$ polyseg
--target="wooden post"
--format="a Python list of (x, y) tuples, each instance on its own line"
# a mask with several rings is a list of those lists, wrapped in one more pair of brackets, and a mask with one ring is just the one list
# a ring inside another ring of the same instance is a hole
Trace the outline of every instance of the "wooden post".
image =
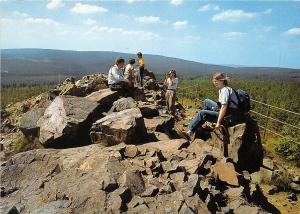
[(268, 106), (267, 115), (268, 118), (266, 118), (265, 128), (263, 136), (263, 142), (265, 143), (267, 139), (267, 130), (265, 129), (268, 129), (269, 119), (271, 113), (271, 109), (270, 106)]

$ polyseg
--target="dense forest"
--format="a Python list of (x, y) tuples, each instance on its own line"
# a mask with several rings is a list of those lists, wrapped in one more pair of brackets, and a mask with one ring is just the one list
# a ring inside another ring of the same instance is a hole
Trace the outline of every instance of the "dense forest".
[[(300, 164), (300, 114), (295, 114), (265, 105), (254, 101), (258, 101), (294, 112), (299, 113), (300, 105), (300, 91), (299, 82), (295, 81), (265, 80), (254, 79), (232, 78), (229, 84), (236, 89), (241, 89), (249, 93), (252, 100), (251, 105), (251, 115), (256, 118), (260, 127), (263, 140), (265, 144), (272, 143), (276, 152), (281, 154), (289, 160), (296, 161), (299, 166)], [(184, 79), (180, 82), (180, 87), (178, 90), (178, 98), (184, 105), (195, 109), (201, 105), (201, 100), (206, 98), (217, 99), (218, 93), (217, 89), (213, 85), (210, 76), (204, 76), (204, 77)]]

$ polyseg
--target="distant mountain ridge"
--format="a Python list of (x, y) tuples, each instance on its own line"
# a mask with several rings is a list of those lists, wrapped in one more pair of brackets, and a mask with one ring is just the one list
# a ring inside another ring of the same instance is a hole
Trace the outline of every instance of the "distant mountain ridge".
[[(57, 81), (62, 80), (66, 77), (71, 76), (79, 77), (83, 75), (95, 73), (106, 73), (111, 65), (113, 65), (116, 58), (121, 56), (127, 60), (130, 58), (136, 58), (135, 54), (124, 53), (104, 51), (78, 51), (64, 50), (42, 49), (3, 49), (1, 52), (1, 82), (4, 84), (12, 82), (25, 82), (48, 81)], [(175, 58), (157, 55), (145, 54), (146, 68), (158, 74), (165, 74), (169, 69), (173, 68), (177, 70), (179, 76), (186, 77), (191, 77), (210, 74), (213, 72), (218, 71), (239, 76), (259, 78), (285, 79), (288, 80), (300, 80), (300, 69), (261, 67), (242, 67), (207, 64)]]

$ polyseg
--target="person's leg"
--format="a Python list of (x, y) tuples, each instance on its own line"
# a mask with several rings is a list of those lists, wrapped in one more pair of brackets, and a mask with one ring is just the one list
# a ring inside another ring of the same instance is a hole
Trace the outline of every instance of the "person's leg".
[(170, 90), (167, 90), (165, 96), (167, 110), (169, 113), (170, 109), (169, 106), (170, 108)]
[(200, 125), (206, 121), (215, 122), (216, 122), (219, 114), (219, 112), (207, 110), (200, 110), (193, 118), (192, 120), (188, 126), (189, 131), (193, 132), (196, 128), (199, 124)]
[(210, 99), (205, 99), (203, 102), (203, 109), (208, 110), (212, 110), (212, 109), (217, 107), (218, 106), (216, 102)]
[(140, 69), (140, 77), (141, 81), (140, 79), (141, 83), (140, 81), (142, 87), (143, 85), (143, 81), (144, 73), (144, 69), (142, 66)]
[(176, 102), (176, 92), (174, 91), (172, 91), (171, 107), (171, 113), (174, 114), (176, 113), (175, 100)]

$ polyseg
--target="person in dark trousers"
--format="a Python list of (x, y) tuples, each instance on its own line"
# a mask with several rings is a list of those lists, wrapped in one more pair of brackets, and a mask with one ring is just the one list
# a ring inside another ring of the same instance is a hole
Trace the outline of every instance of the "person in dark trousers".
[(143, 86), (143, 81), (145, 66), (145, 62), (141, 52), (139, 52), (137, 53), (139, 68), (140, 76), (139, 74), (140, 78), (140, 83), (139, 81), (140, 86)]
[(239, 113), (238, 105), (239, 101), (237, 96), (233, 89), (228, 85), (229, 79), (225, 74), (217, 72), (213, 75), (213, 79), (212, 81), (214, 85), (219, 91), (219, 97), (218, 102), (209, 99), (205, 99), (203, 105), (203, 109), (198, 112), (193, 118), (188, 127), (188, 132), (180, 132), (180, 135), (190, 140), (193, 140), (195, 136), (195, 132), (198, 127), (203, 124), (207, 121), (209, 122), (216, 123), (215, 129), (220, 129), (223, 121), (224, 117), (230, 115), (238, 115)]

